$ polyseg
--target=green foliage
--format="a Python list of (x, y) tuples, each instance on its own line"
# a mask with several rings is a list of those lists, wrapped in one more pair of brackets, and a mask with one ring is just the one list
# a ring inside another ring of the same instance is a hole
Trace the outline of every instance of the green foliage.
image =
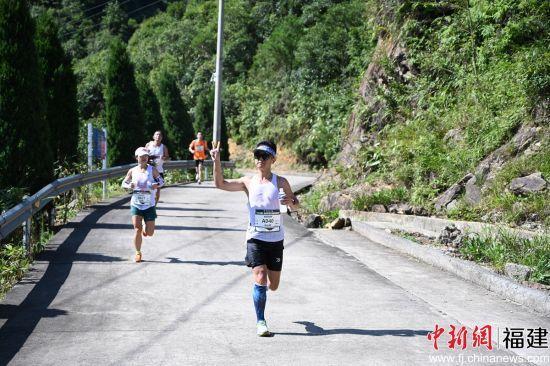
[(184, 159), (189, 155), (187, 147), (194, 138), (194, 133), (191, 118), (181, 98), (180, 93), (175, 80), (169, 72), (163, 71), (159, 78), (159, 84), (157, 94), (160, 106), (164, 129), (166, 133), (166, 143), (170, 148), (174, 156), (179, 159)]
[(49, 143), (54, 155), (54, 159), (58, 161), (76, 161), (77, 155), (79, 122), (78, 117), (76, 97), (76, 81), (70, 60), (66, 55), (57, 37), (58, 29), (50, 12), (43, 12), (37, 19), (37, 28), (35, 40), (40, 69), (44, 83), (44, 89), (46, 100), (46, 118), (51, 133)]
[(354, 208), (358, 210), (369, 210), (373, 205), (377, 204), (381, 204), (386, 206), (395, 203), (403, 202), (409, 199), (409, 194), (405, 188), (399, 187), (398, 188), (384, 189), (373, 193), (368, 195), (363, 195), (356, 198), (353, 203)]
[(148, 137), (153, 135), (155, 131), (162, 130), (163, 125), (160, 110), (160, 106), (157, 98), (149, 84), (145, 79), (139, 78), (137, 81), (137, 85), (139, 92), (141, 110), (142, 108), (145, 127), (145, 132)]
[[(357, 116), (372, 134), (374, 143), (363, 145), (358, 155), (356, 178), (368, 175), (367, 180), (372, 183), (378, 181), (405, 187), (409, 193), (408, 201), (430, 208), (435, 198), (467, 173), (474, 171), (484, 157), (510, 140), (521, 124), (542, 122), (533, 118), (533, 110), (540, 107), (548, 97), (549, 73), (550, 64), (546, 45), (550, 39), (548, 30), (543, 26), (550, 17), (550, 8), (547, 3), (528, 0), (523, 1), (469, 2), (411, 0), (399, 2), (371, 1), (368, 8), (369, 15), (378, 28), (378, 33), (388, 41), (399, 32), (401, 44), (406, 47), (407, 62), (415, 67), (417, 74), (405, 81), (395, 72), (403, 67), (399, 62), (380, 56), (376, 62), (384, 72), (384, 85), (377, 87), (366, 105), (360, 106)], [(512, 178), (519, 176), (518, 166), (530, 167), (523, 170), (526, 175), (545, 168), (540, 163), (548, 158), (548, 146), (544, 145), (538, 153), (504, 165), (478, 208), (473, 208), (463, 203), (449, 213), (450, 218), (480, 220), (487, 212), (502, 211), (504, 221), (519, 224), (534, 213), (548, 222), (547, 192), (522, 198), (504, 192)], [(453, 131), (455, 137), (445, 136)]]
[(78, 109), (80, 117), (84, 121), (92, 118), (96, 118), (104, 116), (104, 105), (105, 107), (104, 92), (106, 81), (107, 59), (109, 53), (107, 49), (77, 61), (75, 64), (75, 71), (78, 81), (77, 91)]
[(0, 248), (0, 299), (4, 297), (5, 293), (10, 290), (13, 285), (20, 280), (29, 267), (30, 262), (25, 249), (23, 246), (17, 246), (12, 244), (8, 244)]
[(371, 33), (362, 20), (364, 12), (364, 3), (360, 1), (322, 2), (304, 2), (289, 15), (273, 21), (270, 25), (273, 30), (259, 46), (247, 79), (229, 86), (226, 99), (231, 137), (240, 143), (252, 144), (260, 139), (271, 139), (292, 148), (302, 160), (312, 165), (326, 166), (340, 149), (342, 127), (347, 119), (354, 100), (351, 86), (368, 62), (360, 59), (367, 56), (374, 45), (368, 40)]
[[(213, 131), (214, 109), (214, 89), (211, 89), (204, 92), (198, 96), (194, 111), (193, 125), (196, 132), (202, 132), (207, 141), (213, 141)], [(224, 112), (222, 110), (220, 135), (221, 141), (221, 160), (229, 160), (229, 151), (227, 142), (228, 138), (227, 133), (227, 125)]]
[(106, 80), (105, 99), (105, 117), (108, 131), (109, 163), (112, 166), (126, 164), (135, 161), (133, 154), (136, 148), (142, 145), (146, 139), (144, 129), (143, 115), (139, 103), (139, 94), (135, 83), (133, 67), (129, 59), (124, 43), (120, 40), (115, 38), (112, 43), (109, 52)]
[(546, 235), (538, 235), (531, 239), (522, 238), (508, 231), (502, 230), (494, 234), (489, 233), (477, 234), (469, 234), (460, 248), (460, 252), (465, 258), (479, 262), (489, 263), (498, 270), (502, 271), (506, 263), (511, 262), (525, 265), (531, 267), (533, 271), (530, 281), (546, 284), (550, 284), (550, 236)]
[(296, 50), (296, 58), (298, 66), (296, 71), (299, 78), (307, 82), (314, 82), (325, 85), (331, 81), (344, 77), (347, 67), (350, 62), (350, 55), (348, 51), (348, 44), (350, 40), (350, 31), (361, 26), (363, 19), (364, 3), (357, 1), (347, 1), (329, 7), (326, 13), (312, 26), (306, 28)]
[(2, 149), (0, 149), (0, 159), (5, 162), (0, 169), (0, 187), (6, 187), (13, 186), (30, 188), (32, 193), (51, 181), (52, 175), (52, 153), (50, 147), (50, 130), (45, 118), (45, 102), (43, 90), (43, 83), (38, 65), (34, 41), (35, 25), (30, 16), (26, 1), (20, 0), (1, 0), (0, 5), (0, 134), (3, 138)]
[(498, 211), (503, 212), (503, 218), (504, 222), (520, 224), (534, 215), (548, 228), (550, 226), (550, 192), (547, 190), (538, 193), (534, 193), (524, 196), (517, 196), (507, 191), (507, 187), (512, 179), (539, 171), (545, 178), (550, 177), (550, 147), (548, 141), (545, 141), (537, 152), (529, 156), (523, 156), (512, 161), (505, 165), (496, 175), (490, 186), (482, 203), (484, 211)]
[(303, 33), (303, 29), (299, 19), (295, 16), (288, 16), (281, 21), (265, 41), (259, 45), (258, 50), (254, 57), (254, 62), (249, 77), (258, 83), (275, 83), (275, 86), (282, 81), (288, 82), (292, 72), (295, 67), (295, 53), (298, 46), (298, 42)]
[(126, 14), (122, 9), (117, 0), (107, 4), (103, 14), (105, 14), (101, 20), (102, 27), (111, 35), (116, 37), (120, 37), (123, 41), (127, 42), (129, 38), (130, 32), (128, 25), (128, 18)]
[(8, 188), (0, 190), (0, 212), (4, 212), (18, 204), (23, 198), (23, 196), (27, 193), (24, 189), (13, 187)]

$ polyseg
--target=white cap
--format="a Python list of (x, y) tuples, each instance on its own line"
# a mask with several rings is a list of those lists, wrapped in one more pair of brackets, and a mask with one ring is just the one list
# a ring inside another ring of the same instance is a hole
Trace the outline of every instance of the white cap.
[(135, 156), (140, 157), (140, 156), (149, 155), (149, 151), (144, 147), (140, 147), (135, 150)]

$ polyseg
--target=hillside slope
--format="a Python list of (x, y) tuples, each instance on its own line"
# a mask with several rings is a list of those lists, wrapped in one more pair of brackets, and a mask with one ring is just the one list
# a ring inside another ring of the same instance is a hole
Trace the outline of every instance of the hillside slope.
[[(545, 26), (550, 18), (549, 3), (533, 1), (488, 1), (455, 2), (403, 1), (385, 2), (370, 2), (367, 14), (377, 26), (377, 43), (370, 63), (361, 81), (358, 100), (344, 129), (341, 151), (333, 163), (333, 172), (305, 199), (309, 211), (326, 212), (341, 208), (372, 209), (374, 204), (408, 203), (391, 209), (398, 213), (439, 214), (458, 218), (508, 223), (533, 228), (548, 226), (550, 218), (550, 198), (547, 180), (550, 176), (549, 121), (548, 111), (550, 88), (549, 34)], [(518, 188), (511, 184), (513, 179), (530, 175), (527, 188)]]

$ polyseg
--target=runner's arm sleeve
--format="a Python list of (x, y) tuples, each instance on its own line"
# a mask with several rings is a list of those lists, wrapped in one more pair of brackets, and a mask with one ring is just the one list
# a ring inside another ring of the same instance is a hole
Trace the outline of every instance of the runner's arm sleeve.
[(159, 188), (163, 186), (164, 184), (164, 179), (160, 175), (155, 178), (154, 177), (155, 183), (159, 184)]

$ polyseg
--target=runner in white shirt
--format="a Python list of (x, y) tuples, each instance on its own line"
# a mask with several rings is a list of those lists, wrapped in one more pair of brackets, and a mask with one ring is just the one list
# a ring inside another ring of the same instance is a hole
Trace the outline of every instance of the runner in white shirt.
[[(161, 187), (164, 183), (163, 179), (160, 175), (156, 168), (148, 164), (149, 156), (148, 150), (144, 147), (140, 147), (134, 152), (138, 163), (136, 167), (130, 169), (127, 174), (122, 183), (122, 187), (128, 189), (132, 190), (131, 206), (132, 222), (135, 230), (134, 237), (134, 244), (136, 252), (135, 258), (135, 262), (141, 262), (142, 258), (141, 248), (142, 242), (142, 236), (151, 236), (154, 234), (156, 214), (155, 190)], [(146, 222), (144, 230), (142, 221)]]
[[(164, 179), (164, 170), (163, 165), (165, 161), (169, 160), (169, 152), (167, 147), (162, 143), (163, 135), (161, 131), (157, 129), (153, 136), (153, 140), (147, 143), (145, 146), (149, 151), (150, 157), (153, 161), (155, 166), (163, 179)], [(156, 190), (156, 201), (158, 204), (160, 197), (160, 188)]]
[[(249, 222), (246, 238), (247, 242), (247, 252), (245, 260), (247, 266), (251, 267), (254, 281), (253, 296), (257, 319), (257, 335), (262, 336), (270, 336), (264, 316), (267, 287), (272, 291), (277, 290), (280, 280), (283, 258), (284, 229), (279, 205), (287, 205), (293, 210), (297, 208), (299, 203), (286, 179), (272, 173), (271, 166), (276, 160), (276, 146), (272, 142), (264, 141), (258, 144), (254, 151), (254, 155), (257, 173), (252, 177), (245, 177), (232, 181), (224, 181), (218, 148), (211, 150), (211, 154), (214, 161), (214, 182), (217, 188), (228, 191), (241, 191), (246, 193), (248, 198)], [(283, 193), (279, 194), (281, 188)]]

